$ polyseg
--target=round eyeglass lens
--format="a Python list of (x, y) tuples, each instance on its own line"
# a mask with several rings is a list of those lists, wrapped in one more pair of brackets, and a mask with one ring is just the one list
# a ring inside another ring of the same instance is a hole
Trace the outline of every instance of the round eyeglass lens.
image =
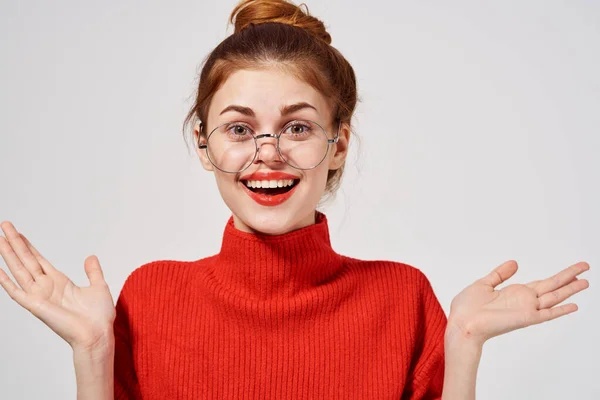
[(320, 164), (326, 156), (328, 149), (328, 140), (327, 135), (323, 128), (317, 123), (306, 120), (301, 121), (295, 121), (286, 126), (282, 131), (279, 140), (279, 147), (282, 158), (291, 166), (298, 169), (310, 169), (314, 168)]
[(245, 169), (253, 162), (256, 154), (256, 143), (250, 129), (242, 125), (228, 124), (224, 124), (215, 128), (209, 135), (207, 139), (207, 151), (210, 161), (219, 169), (225, 172), (235, 173)]

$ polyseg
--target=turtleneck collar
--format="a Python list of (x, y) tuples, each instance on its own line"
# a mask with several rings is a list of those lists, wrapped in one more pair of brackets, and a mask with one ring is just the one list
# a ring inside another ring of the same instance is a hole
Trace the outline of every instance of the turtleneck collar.
[(316, 223), (281, 235), (267, 235), (241, 231), (234, 226), (233, 215), (229, 218), (224, 231), (220, 253), (216, 255), (212, 268), (213, 277), (231, 291), (246, 296), (263, 299), (279, 296), (292, 296), (302, 291), (322, 284), (334, 278), (341, 270), (343, 266), (342, 257), (333, 250), (331, 246), (327, 218), (323, 213), (316, 211)]

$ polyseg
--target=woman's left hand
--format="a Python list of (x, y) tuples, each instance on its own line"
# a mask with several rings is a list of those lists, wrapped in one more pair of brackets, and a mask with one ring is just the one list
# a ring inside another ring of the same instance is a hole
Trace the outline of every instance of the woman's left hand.
[(544, 322), (575, 312), (579, 308), (573, 303), (556, 306), (571, 296), (589, 287), (589, 282), (584, 279), (579, 280), (577, 276), (591, 267), (585, 262), (580, 262), (569, 267), (549, 278), (524, 284), (513, 284), (496, 291), (497, 286), (514, 275), (518, 268), (516, 261), (510, 260), (497, 267), (488, 275), (476, 281), (458, 294), (452, 301), (446, 334), (446, 342), (456, 339), (468, 340), (480, 347), (488, 339), (517, 329)]

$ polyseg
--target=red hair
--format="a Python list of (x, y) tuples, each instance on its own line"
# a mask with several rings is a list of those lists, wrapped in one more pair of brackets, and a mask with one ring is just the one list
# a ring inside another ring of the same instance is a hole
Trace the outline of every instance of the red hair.
[[(351, 128), (351, 121), (358, 99), (355, 73), (352, 67), (339, 51), (331, 45), (331, 37), (320, 20), (310, 15), (305, 5), (305, 10), (285, 0), (244, 0), (235, 7), (230, 16), (230, 22), (235, 26), (234, 33), (221, 42), (206, 58), (201, 72), (195, 101), (184, 120), (184, 135), (187, 125), (194, 125), (199, 121), (202, 128), (207, 118), (209, 105), (214, 94), (233, 72), (240, 69), (253, 69), (273, 65), (280, 66), (309, 84), (330, 100), (333, 112), (334, 120), (330, 122), (337, 128), (339, 124), (345, 123)], [(329, 171), (326, 191), (333, 193), (339, 185), (344, 167)], [(200, 129), (202, 135), (207, 133)]]

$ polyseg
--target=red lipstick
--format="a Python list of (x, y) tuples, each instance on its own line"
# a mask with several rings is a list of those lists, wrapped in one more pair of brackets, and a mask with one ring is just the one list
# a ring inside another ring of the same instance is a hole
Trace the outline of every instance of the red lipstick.
[(253, 173), (242, 176), (239, 180), (285, 180), (293, 179), (295, 180), (300, 178), (292, 174), (275, 171), (258, 171)]
[(265, 206), (275, 206), (281, 204), (290, 198), (295, 191), (298, 184), (296, 184), (287, 192), (275, 195), (271, 195), (254, 192), (242, 181), (251, 180), (298, 180), (299, 178), (293, 175), (287, 173), (272, 171), (263, 171), (261, 172), (256, 172), (242, 176), (240, 179), (240, 184), (248, 195), (259, 204)]

